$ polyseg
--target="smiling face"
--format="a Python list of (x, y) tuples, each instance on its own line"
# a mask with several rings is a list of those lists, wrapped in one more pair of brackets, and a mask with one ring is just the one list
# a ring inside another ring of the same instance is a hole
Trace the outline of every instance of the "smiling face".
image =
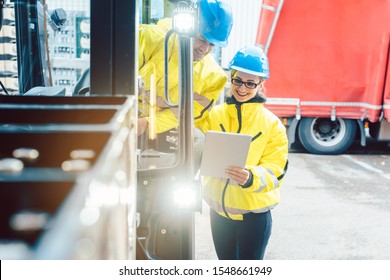
[(232, 77), (231, 89), (233, 95), (238, 102), (245, 102), (253, 98), (264, 85), (264, 81), (258, 76), (238, 71), (236, 71)]
[(194, 40), (193, 47), (193, 59), (194, 61), (198, 61), (202, 60), (204, 56), (211, 52), (214, 47), (214, 45), (210, 43), (201, 35), (200, 35)]

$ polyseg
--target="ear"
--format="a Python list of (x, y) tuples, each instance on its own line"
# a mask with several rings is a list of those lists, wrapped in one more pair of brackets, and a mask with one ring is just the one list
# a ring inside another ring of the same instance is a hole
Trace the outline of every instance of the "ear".
[(257, 93), (258, 94), (262, 96), (265, 96), (265, 81), (263, 81), (259, 86)]
[(265, 81), (262, 81), (259, 86), (259, 91), (264, 91), (265, 89)]

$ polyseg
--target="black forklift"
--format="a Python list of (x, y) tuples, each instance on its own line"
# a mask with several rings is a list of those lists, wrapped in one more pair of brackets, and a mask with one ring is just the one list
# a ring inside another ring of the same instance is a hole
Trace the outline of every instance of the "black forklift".
[[(0, 215), (0, 251), (3, 259), (194, 259), (194, 212), (201, 210), (200, 187), (194, 180), (193, 146), (192, 43), (193, 29), (190, 33), (174, 27), (173, 31), (179, 39), (180, 102), (176, 105), (180, 111), (179, 125), (175, 130), (172, 152), (143, 150), (144, 146), (136, 135), (139, 85), (137, 60), (138, 50), (138, 25), (150, 21), (152, 1), (86, 1), (87, 11), (81, 13), (65, 7), (52, 7), (50, 0), (13, 0), (1, 2), (2, 24), (13, 27), (14, 38), (3, 35), (0, 44), (15, 44), (17, 50), (12, 59), (17, 62), (17, 70), (9, 72), (4, 68), (0, 77), (1, 86), (0, 97), (0, 202), (3, 210)], [(171, 14), (191, 11), (192, 15), (197, 16), (197, 1), (163, 1)], [(77, 73), (77, 82), (61, 84), (64, 79), (55, 78), (60, 73)], [(16, 78), (18, 83), (17, 89), (11, 87), (9, 81)], [(73, 68), (86, 62), (82, 71)], [(166, 161), (164, 166), (155, 165), (156, 161)], [(142, 141), (164, 141), (164, 139), (143, 139)], [(78, 52), (78, 41), (85, 43)], [(78, 36), (78, 30), (88, 35)], [(63, 3), (69, 6), (69, 1)]]

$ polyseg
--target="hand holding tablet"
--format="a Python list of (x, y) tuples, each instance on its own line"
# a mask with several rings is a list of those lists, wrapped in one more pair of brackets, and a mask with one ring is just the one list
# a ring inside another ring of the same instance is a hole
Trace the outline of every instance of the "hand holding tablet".
[(210, 176), (218, 178), (227, 178), (226, 169), (230, 166), (235, 166), (244, 168), (246, 161), (250, 145), (252, 139), (251, 135), (243, 134), (212, 131), (207, 131), (206, 133), (204, 147), (200, 169), (200, 176)]

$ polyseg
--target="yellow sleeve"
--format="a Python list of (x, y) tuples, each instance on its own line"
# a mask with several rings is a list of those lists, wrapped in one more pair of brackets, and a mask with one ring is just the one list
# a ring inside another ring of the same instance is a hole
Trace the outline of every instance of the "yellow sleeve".
[(159, 111), (156, 113), (156, 117), (154, 123), (154, 124), (151, 123), (151, 118), (149, 117), (145, 118), (148, 120), (149, 124), (150, 125), (154, 125), (155, 131), (157, 134), (165, 132), (170, 130), (178, 126), (179, 125), (178, 120), (175, 116), (171, 109), (166, 109)]
[(139, 27), (139, 39), (138, 60), (139, 70), (145, 65), (145, 63), (149, 61), (153, 55), (160, 51), (161, 48), (163, 48), (166, 33), (171, 29), (172, 23), (172, 18), (165, 18), (160, 20), (159, 20), (157, 24), (141, 24)]
[(158, 26), (154, 25), (140, 25), (139, 30), (139, 39), (138, 60), (138, 64), (139, 70), (150, 60), (152, 56), (162, 48), (164, 43), (165, 33)]
[(266, 193), (275, 189), (279, 188), (284, 178), (288, 165), (288, 141), (284, 125), (277, 121), (272, 130), (271, 137), (269, 138), (258, 166), (247, 166), (246, 168), (252, 172), (253, 176), (253, 182), (252, 186), (245, 189), (245, 190), (253, 192), (261, 192)]
[(206, 120), (212, 108), (215, 106), (223, 91), (227, 81), (227, 76), (224, 72), (222, 68), (216, 63), (212, 57), (208, 55), (194, 68), (194, 92), (196, 92), (203, 96), (209, 100), (208, 104), (199, 102), (196, 100), (194, 100), (194, 120), (195, 126), (204, 132), (208, 129), (207, 121)]

